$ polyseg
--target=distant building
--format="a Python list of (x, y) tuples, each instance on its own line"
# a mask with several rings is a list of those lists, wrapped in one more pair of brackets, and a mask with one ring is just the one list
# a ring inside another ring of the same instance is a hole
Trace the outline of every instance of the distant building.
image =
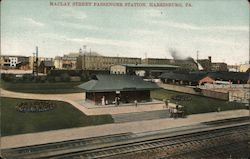
[(139, 64), (123, 64), (119, 65), (112, 65), (110, 68), (110, 74), (126, 74), (135, 75), (144, 76), (157, 77), (161, 74), (165, 72), (170, 70), (174, 70), (178, 68), (179, 68), (179, 66), (169, 65), (157, 65)]
[[(226, 83), (226, 82), (234, 84), (246, 84), (249, 79), (249, 74), (240, 72), (211, 72), (209, 73), (201, 79), (200, 80), (200, 84), (207, 83), (224, 83), (222, 82)], [(208, 80), (208, 81), (206, 80), (207, 78)]]
[(174, 64), (175, 62), (175, 60), (173, 59), (159, 58), (144, 58), (146, 59), (142, 59), (142, 64), (151, 65), (161, 65)]
[(210, 57), (209, 55), (208, 59), (198, 59), (197, 61), (201, 66), (204, 71), (211, 71), (212, 69), (211, 55)]
[(233, 72), (239, 72), (240, 68), (240, 65), (227, 65), (227, 67), (228, 71)]
[(199, 80), (203, 78), (208, 73), (204, 72), (169, 72), (165, 73), (160, 76), (159, 76), (161, 80), (163, 83), (179, 85), (186, 85), (195, 86), (199, 84)]
[(222, 62), (218, 62), (216, 63), (212, 63), (211, 66), (211, 70), (214, 71), (228, 71), (227, 64)]
[(206, 83), (210, 83), (211, 84), (215, 83), (222, 84), (245, 84), (247, 83), (249, 79), (249, 75), (247, 73), (235, 72), (191, 72), (187, 73), (177, 72), (169, 72), (161, 75), (160, 78), (164, 83), (182, 85), (202, 85)]
[(65, 69), (76, 69), (77, 58), (78, 58), (80, 54), (78, 53), (70, 53), (68, 54), (63, 56), (62, 59), (62, 68)]
[(29, 57), (24, 56), (8, 55), (1, 55), (0, 63), (1, 67), (1, 68), (6, 69), (23, 69), (25, 70), (30, 69), (29, 64)]
[[(55, 59), (48, 57), (38, 57), (38, 67), (42, 61), (52, 61)], [(33, 56), (29, 56), (29, 66), (32, 70), (34, 61), (35, 60)]]
[[(78, 58), (83, 54), (81, 53), (68, 53), (70, 54), (66, 54), (62, 57), (58, 56), (55, 57), (54, 64), (56, 69), (65, 69), (69, 70), (74, 69), (81, 69), (78, 63), (79, 63), (79, 60), (81, 64), (81, 62)], [(98, 53), (92, 52), (91, 54), (95, 56), (99, 55)], [(88, 55), (91, 53), (84, 53)]]
[(64, 57), (56, 56), (54, 60), (54, 64), (56, 69), (76, 69), (77, 58), (78, 58), (80, 54), (78, 53), (70, 53), (63, 56)]
[(239, 71), (241, 72), (245, 72), (250, 68), (250, 64), (241, 64), (239, 67)]
[(172, 59), (156, 58), (146, 58), (142, 60), (142, 64), (153, 65), (173, 65), (180, 66), (180, 69), (193, 70), (198, 70), (198, 67), (194, 60), (190, 58), (186, 59)]
[(223, 62), (212, 62), (212, 57), (210, 56), (208, 56), (208, 59), (199, 59), (197, 60), (200, 65), (201, 65), (203, 69), (201, 70), (206, 71), (228, 71), (227, 64)]
[(41, 61), (39, 67), (38, 66), (38, 71), (39, 73), (48, 74), (49, 71), (55, 69), (55, 67), (53, 61)]
[(63, 68), (62, 65), (63, 61), (62, 63), (62, 57), (58, 56), (57, 55), (54, 59), (54, 65), (56, 69), (62, 69)]
[(78, 69), (91, 70), (109, 70), (111, 65), (128, 64), (139, 64), (141, 63), (141, 59), (140, 58), (122, 57), (113, 57), (105, 56), (95, 55), (88, 53), (84, 53), (84, 54), (79, 56), (77, 59), (77, 67)]
[(93, 79), (79, 86), (81, 88), (86, 91), (85, 92), (85, 99), (88, 101), (92, 101), (94, 104), (99, 105), (106, 105), (115, 104), (119, 105), (119, 103), (134, 103), (135, 101), (140, 102), (147, 102), (151, 101), (150, 95), (150, 91), (154, 89), (158, 89), (159, 88), (155, 83), (147, 82), (146, 82), (141, 78), (137, 76), (125, 75), (96, 75)]

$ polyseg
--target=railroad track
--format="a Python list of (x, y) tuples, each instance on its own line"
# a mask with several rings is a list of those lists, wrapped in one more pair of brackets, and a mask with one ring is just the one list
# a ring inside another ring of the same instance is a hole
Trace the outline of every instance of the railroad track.
[[(152, 156), (156, 156), (160, 151), (164, 150), (164, 152), (170, 152), (163, 155), (165, 156), (169, 156), (180, 153), (180, 150), (183, 154), (185, 148), (189, 148), (188, 151), (191, 151), (190, 146), (194, 150), (205, 146), (208, 147), (210, 143), (210, 145), (219, 144), (223, 139), (228, 145), (237, 142), (231, 138), (236, 139), (237, 137), (237, 141), (241, 141), (238, 137), (240, 133), (242, 138), (244, 136), (243, 142), (245, 141), (249, 135), (248, 130), (248, 125), (241, 126), (237, 126), (221, 129), (206, 131), (197, 133), (181, 135), (176, 136), (167, 138), (163, 138), (150, 140), (135, 142), (112, 146), (95, 149), (86, 151), (75, 152), (57, 156), (50, 156), (51, 159), (57, 159), (80, 158), (90, 158), (94, 159), (99, 158), (115, 158), (119, 157), (124, 156), (124, 158), (135, 156), (139, 151), (140, 155), (138, 156), (142, 156), (142, 153), (147, 153), (148, 151), (152, 153), (157, 152)], [(230, 137), (231, 140), (225, 140), (229, 139)]]
[[(171, 158), (185, 159), (188, 158), (248, 158), (249, 155), (250, 157), (250, 152), (249, 145), (246, 140), (245, 142), (239, 141), (237, 141), (230, 144), (219, 145), (206, 148), (207, 149), (202, 149), (190, 152), (180, 154), (171, 156)], [(169, 158), (167, 155), (166, 157), (162, 157), (162, 159)], [(247, 150), (249, 151), (246, 151)]]
[(159, 155), (164, 156), (178, 155), (181, 151), (183, 154), (187, 148), (190, 151), (191, 146), (195, 150), (202, 149), (202, 146), (207, 148), (216, 145), (220, 145), (222, 140), (224, 145), (240, 142), (245, 142), (246, 139), (249, 139), (249, 118), (240, 118), (234, 119), (228, 120), (221, 120), (216, 122), (206, 123), (204, 124), (210, 126), (205, 126), (198, 129), (179, 132), (178, 131), (171, 133), (160, 133), (155, 135), (143, 136), (139, 137), (132, 133), (128, 133), (99, 137), (67, 141), (49, 144), (39, 145), (3, 150), (2, 153), (8, 158), (52, 158), (56, 159), (61, 158), (107, 158), (115, 158), (124, 156), (126, 158), (132, 158), (133, 155), (140, 154), (139, 156), (143, 156), (142, 154), (149, 153), (154, 154), (153, 156)]
[(103, 136), (80, 139), (58, 142), (46, 144), (43, 144), (31, 146), (27, 146), (9, 149), (3, 149), (2, 152), (3, 155), (8, 157), (12, 158), (16, 156), (20, 156), (33, 153), (42, 153), (48, 151), (52, 151), (64, 149), (73, 148), (91, 145), (96, 145), (101, 143), (105, 143), (123, 140), (125, 140), (129, 138), (134, 134), (132, 133), (123, 133), (119, 134), (115, 134)]

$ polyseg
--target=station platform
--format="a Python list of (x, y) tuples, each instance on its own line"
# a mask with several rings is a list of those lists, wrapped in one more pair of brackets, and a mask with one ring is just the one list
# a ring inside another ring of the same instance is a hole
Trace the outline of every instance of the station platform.
[[(28, 99), (49, 100), (56, 100), (63, 101), (69, 103), (76, 108), (82, 112), (87, 115), (93, 115), (112, 114), (110, 115), (116, 114), (133, 113), (151, 111), (164, 110), (165, 108), (165, 103), (161, 101), (155, 101), (147, 103), (139, 103), (136, 107), (134, 103), (128, 104), (124, 104), (117, 106), (113, 105), (103, 106), (97, 106), (87, 102), (84, 102), (84, 97), (85, 97), (84, 93), (80, 93), (62, 94), (40, 94), (26, 93), (14, 92), (2, 89), (0, 89), (2, 98), (3, 97), (19, 98)], [(176, 104), (170, 103), (169, 103), (170, 106)]]

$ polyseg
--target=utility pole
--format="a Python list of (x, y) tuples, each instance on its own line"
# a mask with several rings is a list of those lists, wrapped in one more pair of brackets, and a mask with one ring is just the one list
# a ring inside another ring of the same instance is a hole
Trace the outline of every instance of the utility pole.
[(37, 52), (33, 53), (33, 76), (38, 76), (38, 46), (36, 46), (36, 51)]
[(199, 51), (197, 49), (197, 55), (196, 60), (198, 63), (199, 55)]

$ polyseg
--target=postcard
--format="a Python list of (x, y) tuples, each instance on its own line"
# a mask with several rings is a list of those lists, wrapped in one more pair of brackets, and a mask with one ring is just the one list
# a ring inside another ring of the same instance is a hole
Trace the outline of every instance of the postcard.
[(104, 158), (119, 159), (192, 158), (249, 158), (250, 114), (250, 102), (249, 15), (249, 2), (245, 0), (233, 0), (229, 1), (219, 0), (142, 0), (136, 1), (127, 0), (1, 0), (1, 57), (0, 61), (1, 121), (1, 158), (25, 158)]

